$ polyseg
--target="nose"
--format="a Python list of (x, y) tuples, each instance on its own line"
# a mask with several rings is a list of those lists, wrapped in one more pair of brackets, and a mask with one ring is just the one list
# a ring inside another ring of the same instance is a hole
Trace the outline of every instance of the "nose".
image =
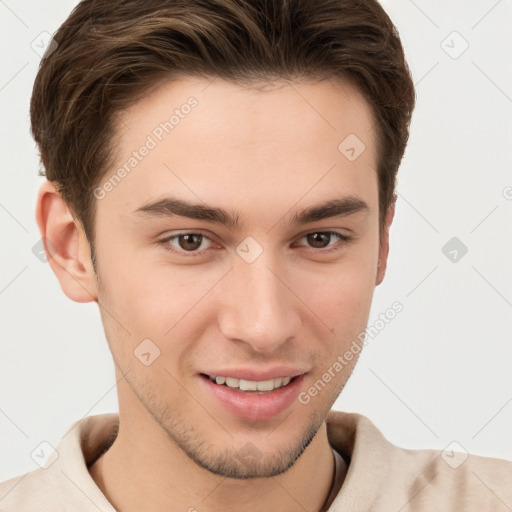
[(223, 281), (220, 292), (221, 300), (219, 315), (220, 330), (227, 339), (248, 344), (255, 351), (263, 353), (277, 352), (281, 346), (288, 343), (299, 335), (301, 326), (299, 293), (290, 286), (290, 274), (277, 265), (275, 260), (265, 256), (265, 252), (255, 261), (249, 264), (240, 258), (235, 261), (232, 269)]

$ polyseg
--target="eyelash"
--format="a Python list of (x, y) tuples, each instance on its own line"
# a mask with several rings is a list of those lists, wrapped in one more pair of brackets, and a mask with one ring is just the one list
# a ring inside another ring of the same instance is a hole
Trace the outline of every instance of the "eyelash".
[[(213, 241), (204, 234), (195, 232), (182, 232), (184, 233), (179, 233), (166, 238), (160, 241), (166, 250), (174, 254), (186, 257), (190, 257), (201, 256), (207, 249), (195, 252), (179, 250), (173, 249), (169, 242), (182, 236), (189, 235), (198, 235), (211, 242)], [(352, 240), (352, 237), (334, 231), (330, 231), (314, 231), (307, 233), (301, 237), (301, 239), (313, 234), (328, 234), (337, 237), (341, 242), (348, 243)], [(311, 248), (313, 251), (325, 254), (340, 250), (339, 244), (336, 244), (328, 248), (320, 249)]]

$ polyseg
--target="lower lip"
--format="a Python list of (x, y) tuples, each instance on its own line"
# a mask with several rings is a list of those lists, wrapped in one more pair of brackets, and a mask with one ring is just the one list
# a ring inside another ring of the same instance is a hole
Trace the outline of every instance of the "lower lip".
[(230, 414), (241, 419), (254, 421), (268, 420), (282, 413), (290, 407), (297, 398), (304, 375), (300, 375), (294, 379), (287, 385), (272, 391), (266, 392), (242, 391), (237, 388), (230, 388), (225, 385), (219, 385), (213, 382), (207, 377), (201, 375), (200, 379), (209, 391), (215, 398)]

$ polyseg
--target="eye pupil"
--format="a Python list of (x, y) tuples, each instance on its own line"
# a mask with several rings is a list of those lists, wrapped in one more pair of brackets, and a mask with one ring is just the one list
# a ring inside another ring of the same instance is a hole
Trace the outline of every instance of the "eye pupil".
[[(200, 247), (202, 240), (202, 234), (185, 234), (183, 235), (179, 235), (179, 244), (182, 249), (191, 251), (196, 250)], [(185, 239), (185, 243), (181, 242)]]
[[(192, 253), (189, 255), (200, 255), (207, 251), (203, 249), (201, 252), (200, 248), (204, 239), (209, 240), (209, 237), (200, 233), (189, 232), (174, 235), (164, 240), (166, 248), (170, 251), (176, 253)], [(342, 240), (347, 244), (351, 237), (345, 237), (335, 232), (327, 231), (318, 231), (303, 235), (303, 239), (307, 239), (307, 243), (313, 250), (317, 250), (325, 254), (330, 250), (338, 250), (336, 245), (334, 248), (329, 249), (333, 237)], [(172, 241), (177, 242), (179, 246), (179, 250), (172, 249), (173, 244)]]
[(320, 248), (325, 247), (328, 243), (331, 235), (328, 233), (324, 233), (318, 232), (320, 233), (314, 233), (307, 235), (308, 239), (308, 243), (309, 243), (315, 248)]

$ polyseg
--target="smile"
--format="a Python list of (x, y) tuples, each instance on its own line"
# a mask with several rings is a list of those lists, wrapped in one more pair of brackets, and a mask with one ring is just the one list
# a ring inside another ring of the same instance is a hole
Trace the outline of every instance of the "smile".
[(219, 385), (243, 391), (256, 391), (267, 392), (287, 386), (291, 381), (293, 377), (281, 377), (260, 381), (255, 381), (223, 376), (212, 376), (208, 375), (207, 377), (213, 382)]
[[(297, 397), (300, 391), (306, 374), (302, 372), (298, 374), (297, 369), (285, 368), (280, 370), (274, 369), (259, 377), (256, 372), (247, 370), (233, 370), (237, 377), (228, 376), (231, 372), (225, 370), (226, 376), (218, 375), (213, 372), (199, 374), (199, 381), (206, 394), (212, 398), (212, 405), (217, 404), (232, 416), (242, 419), (252, 421), (270, 420), (280, 415), (297, 403)], [(262, 378), (266, 380), (253, 380), (238, 378), (243, 376), (255, 378)], [(286, 375), (271, 378), (270, 372), (276, 375)]]

